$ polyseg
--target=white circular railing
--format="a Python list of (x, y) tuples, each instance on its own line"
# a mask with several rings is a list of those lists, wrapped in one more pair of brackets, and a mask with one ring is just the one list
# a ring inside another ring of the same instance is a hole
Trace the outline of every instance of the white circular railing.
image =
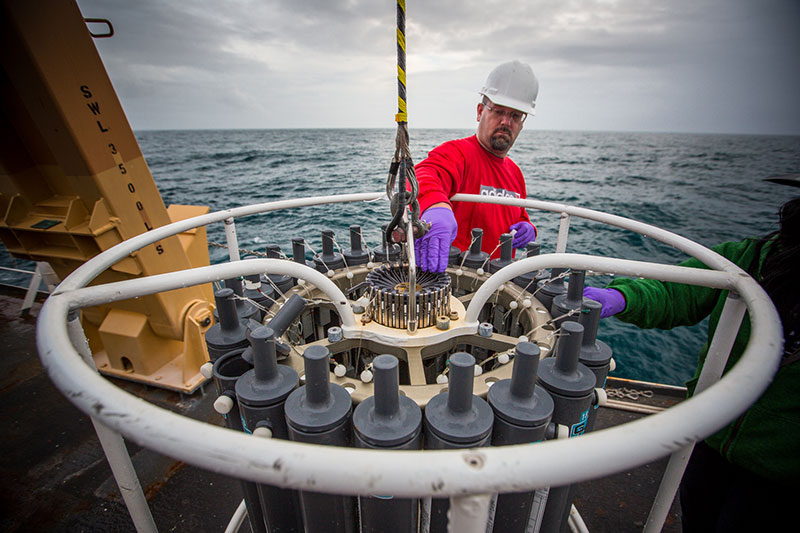
[[(86, 285), (114, 263), (146, 245), (186, 230), (231, 218), (296, 207), (334, 203), (378, 200), (384, 193), (364, 193), (273, 202), (226, 210), (177, 222), (134, 237), (96, 256), (66, 278), (43, 305), (37, 327), (37, 342), (41, 359), (53, 383), (82, 411), (140, 445), (185, 462), (242, 479), (284, 487), (352, 495), (391, 494), (401, 497), (444, 496), (521, 491), (568, 484), (629, 469), (659, 458), (711, 434), (745, 411), (765, 390), (778, 367), (783, 337), (778, 316), (768, 296), (754, 280), (732, 263), (703, 246), (656, 227), (596, 211), (549, 202), (464, 195), (458, 195), (453, 199), (509, 205), (562, 213), (562, 219), (577, 216), (637, 232), (674, 246), (704, 262), (713, 271), (569, 253), (547, 254), (514, 262), (490, 277), (476, 293), (468, 307), (466, 321), (477, 328), (477, 313), (485, 301), (501, 284), (522, 273), (543, 268), (566, 267), (707, 286), (735, 291), (749, 310), (753, 332), (742, 358), (719, 382), (669, 410), (618, 427), (597, 431), (575, 438), (522, 445), (446, 451), (391, 451), (327, 447), (278, 440), (260, 439), (178, 415), (148, 403), (114, 386), (86, 364), (70, 341), (67, 322), (71, 310), (242, 275), (266, 272), (303, 278), (318, 286), (335, 304), (342, 318), (345, 335), (353, 315), (342, 292), (324, 275), (304, 265), (272, 258), (238, 261), (92, 287)], [(735, 336), (739, 323), (730, 328)]]

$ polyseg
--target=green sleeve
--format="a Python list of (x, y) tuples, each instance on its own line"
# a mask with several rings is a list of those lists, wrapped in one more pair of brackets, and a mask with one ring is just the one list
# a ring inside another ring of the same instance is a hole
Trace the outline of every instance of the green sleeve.
[[(721, 290), (699, 286), (645, 279), (633, 279), (622, 278), (614, 280), (609, 286), (621, 292), (626, 299), (626, 309), (615, 317), (643, 328), (670, 329), (677, 326), (697, 324), (712, 312), (721, 294)], [(735, 263), (739, 264), (747, 260), (745, 251), (752, 250), (750, 239), (736, 242), (728, 242), (712, 247), (712, 250)], [(692, 258), (681, 263), (684, 267), (709, 269), (699, 260)]]

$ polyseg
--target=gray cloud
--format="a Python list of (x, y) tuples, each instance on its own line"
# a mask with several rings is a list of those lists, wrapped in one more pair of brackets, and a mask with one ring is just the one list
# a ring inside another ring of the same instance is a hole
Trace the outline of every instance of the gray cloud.
[[(794, 0), (671, 0), (604, 0), (488, 1), (438, 0), (434, 2), (408, 2), (408, 76), (410, 121), (415, 127), (472, 127), (476, 91), (493, 65), (515, 57), (530, 62), (542, 82), (535, 127), (550, 129), (613, 129), (774, 133), (800, 133), (800, 105), (796, 100), (800, 82), (796, 61), (800, 47), (800, 4)], [(367, 1), (201, 1), (180, 3), (152, 0), (138, 2), (79, 0), (83, 15), (110, 17), (117, 31), (115, 38), (95, 41), (135, 128), (234, 127), (391, 127), (396, 105), (394, 3)]]

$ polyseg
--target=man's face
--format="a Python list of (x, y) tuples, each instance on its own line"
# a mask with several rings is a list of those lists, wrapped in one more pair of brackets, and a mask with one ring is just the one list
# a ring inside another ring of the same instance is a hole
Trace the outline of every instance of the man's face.
[(504, 157), (513, 145), (522, 128), (525, 115), (514, 109), (497, 105), (490, 101), (485, 104), (480, 102), (477, 107), (477, 119), (478, 123), (477, 138), (483, 147), (498, 157)]

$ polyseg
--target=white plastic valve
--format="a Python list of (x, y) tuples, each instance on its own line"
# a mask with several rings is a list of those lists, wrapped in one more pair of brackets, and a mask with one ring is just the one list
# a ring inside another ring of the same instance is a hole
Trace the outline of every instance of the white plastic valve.
[(519, 306), (518, 302), (516, 301), (511, 301), (509, 305), (509, 308), (513, 310), (516, 310)]
[(371, 261), (369, 261), (366, 265), (368, 269), (374, 269), (375, 265), (375, 263)]
[(260, 426), (252, 431), (253, 436), (264, 438), (272, 438), (273, 434), (272, 430), (268, 427), (264, 426)]
[(209, 362), (207, 362), (200, 366), (200, 372), (203, 377), (207, 379), (211, 379), (213, 376), (213, 363)]
[(614, 359), (615, 358), (611, 358), (609, 364), (609, 370), (610, 372), (615, 370), (616, 368), (616, 363)]
[(373, 373), (369, 370), (365, 370), (361, 372), (360, 377), (361, 381), (365, 383), (369, 383), (372, 381), (373, 377)]
[(340, 378), (345, 376), (346, 372), (346, 368), (345, 366), (341, 364), (337, 364), (334, 369), (334, 372), (335, 376)]
[(326, 274), (329, 278), (332, 278), (334, 275), (335, 274), (333, 270), (328, 270)]
[(525, 335), (522, 335), (518, 337), (519, 342), (529, 342), (529, 338)]
[(464, 274), (463, 269), (460, 268), (456, 270), (456, 275), (460, 277), (461, 276)]
[(527, 298), (523, 300), (523, 307), (526, 308), (526, 309), (531, 307), (532, 303), (530, 299), (528, 298)]
[(437, 385), (438, 384), (443, 385), (448, 383), (448, 378), (447, 376), (443, 374), (439, 374), (436, 378)]
[(304, 279), (300, 278), (299, 277), (297, 281), (298, 285), (305, 285), (306, 281)]
[(478, 376), (482, 375), (483, 371), (483, 368), (479, 365), (475, 365), (474, 368), (474, 375), (476, 376)]
[(233, 399), (226, 395), (220, 395), (214, 402), (213, 406), (215, 411), (220, 414), (225, 415), (229, 413), (232, 409), (234, 405)]
[(346, 274), (346, 278), (349, 280), (353, 279), (354, 276), (352, 272), (348, 271)]
[(483, 268), (479, 268), (477, 269), (477, 273), (479, 276), (483, 276), (485, 274), (485, 270)]
[(503, 365), (507, 364), (510, 360), (510, 358), (508, 354), (507, 353), (503, 353), (499, 355), (497, 359), (499, 363)]
[(608, 397), (605, 389), (601, 388), (595, 388), (595, 403), (598, 407), (602, 407), (607, 405), (607, 401)]

